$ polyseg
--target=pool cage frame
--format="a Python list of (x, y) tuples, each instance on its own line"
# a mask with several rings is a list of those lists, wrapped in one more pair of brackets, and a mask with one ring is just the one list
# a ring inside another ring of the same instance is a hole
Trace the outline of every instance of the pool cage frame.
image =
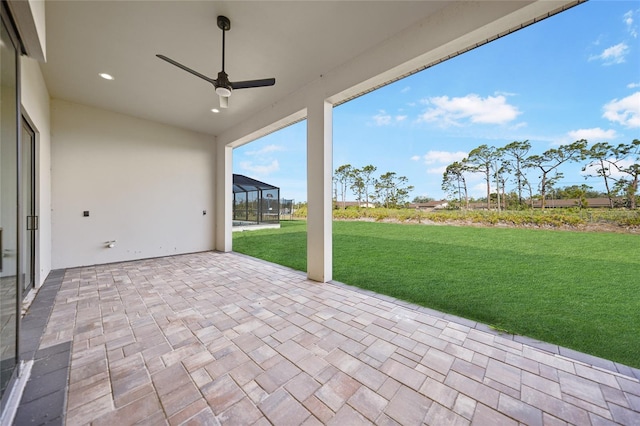
[(279, 224), (280, 220), (280, 188), (274, 186), (248, 177), (243, 175), (233, 174), (233, 226), (268, 224)]

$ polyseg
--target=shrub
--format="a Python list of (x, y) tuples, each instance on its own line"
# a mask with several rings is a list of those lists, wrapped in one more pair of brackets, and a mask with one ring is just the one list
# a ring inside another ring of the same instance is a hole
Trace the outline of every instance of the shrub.
[[(640, 210), (633, 211), (621, 209), (585, 209), (571, 208), (561, 209), (492, 211), (482, 210), (443, 210), (427, 212), (414, 209), (363, 208), (349, 207), (350, 208), (333, 210), (333, 218), (339, 220), (355, 220), (369, 218), (378, 221), (389, 219), (401, 222), (416, 222), (421, 223), (426, 220), (437, 223), (471, 223), (491, 225), (505, 224), (512, 226), (531, 226), (549, 228), (556, 228), (568, 226), (575, 227), (590, 223), (606, 223), (624, 227), (635, 227), (640, 226)], [(306, 217), (307, 210), (305, 205), (295, 212), (295, 217)]]
[(622, 223), (623, 223), (627, 226), (640, 226), (640, 210), (633, 215), (626, 218), (622, 219)]

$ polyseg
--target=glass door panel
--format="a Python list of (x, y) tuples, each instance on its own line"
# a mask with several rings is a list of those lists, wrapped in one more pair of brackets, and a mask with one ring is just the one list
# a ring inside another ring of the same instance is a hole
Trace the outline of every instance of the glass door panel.
[(35, 181), (35, 133), (28, 123), (23, 118), (22, 123), (21, 145), (22, 143), (22, 183), (21, 181), (23, 206), (22, 213), (22, 225), (23, 229), (21, 245), (22, 255), (22, 268), (23, 298), (35, 285), (35, 251), (36, 237), (35, 233), (38, 228), (38, 217), (36, 212)]
[(17, 124), (18, 115), (17, 68), (17, 51), (6, 25), (4, 3), (2, 5), (0, 44), (0, 396), (3, 410), (6, 402), (5, 392), (15, 375), (18, 357), (17, 353), (18, 313), (17, 261), (18, 251), (18, 207), (17, 203), (18, 195), (18, 144)]

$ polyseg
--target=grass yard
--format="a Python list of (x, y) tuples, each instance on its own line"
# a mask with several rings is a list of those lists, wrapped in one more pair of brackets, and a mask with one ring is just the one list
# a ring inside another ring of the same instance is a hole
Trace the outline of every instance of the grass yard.
[[(382, 293), (425, 306), (491, 325), (499, 329), (567, 347), (635, 367), (640, 369), (640, 236), (629, 234), (578, 232), (506, 228), (409, 225), (403, 224), (339, 221), (334, 223), (334, 280)], [(300, 270), (306, 271), (306, 221), (283, 222), (280, 230), (253, 231), (234, 234), (233, 247), (235, 251)]]

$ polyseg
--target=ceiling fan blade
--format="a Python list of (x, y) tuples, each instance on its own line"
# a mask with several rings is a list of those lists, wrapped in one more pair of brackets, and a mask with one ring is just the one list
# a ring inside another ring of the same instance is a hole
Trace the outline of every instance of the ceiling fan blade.
[(216, 80), (208, 77), (188, 67), (161, 54), (157, 54), (156, 56), (161, 59), (194, 75), (212, 84), (216, 85)]
[(219, 96), (220, 104), (220, 108), (228, 108), (229, 98), (230, 97), (227, 97)]
[(267, 78), (269, 79), (254, 80), (234, 82), (230, 82), (232, 88), (235, 89), (253, 88), (258, 87), (273, 86), (275, 83), (275, 78)]

